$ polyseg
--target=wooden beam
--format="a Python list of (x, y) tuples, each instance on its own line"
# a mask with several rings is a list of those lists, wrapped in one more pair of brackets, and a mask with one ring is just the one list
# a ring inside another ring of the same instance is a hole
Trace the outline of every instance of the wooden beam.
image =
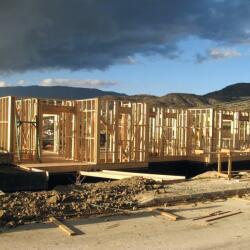
[(239, 121), (245, 121), (249, 122), (249, 116), (244, 116), (240, 115), (239, 117)]
[(76, 111), (76, 108), (73, 106), (59, 106), (48, 104), (42, 104), (42, 108), (43, 114), (52, 114), (69, 113), (74, 113), (75, 115)]
[(170, 180), (185, 180), (185, 176), (166, 175), (155, 174), (141, 173), (129, 172), (119, 171), (107, 170), (103, 170), (102, 172), (111, 174), (115, 174), (127, 176), (134, 177), (141, 177), (150, 179), (157, 178), (155, 179)]
[(120, 106), (119, 109), (119, 113), (126, 114), (131, 114), (132, 110), (132, 108), (130, 107), (124, 107)]
[(156, 117), (156, 112), (150, 111), (149, 113), (149, 117)]
[(220, 215), (217, 215), (211, 218), (204, 220), (207, 222), (209, 222), (217, 220), (228, 217), (242, 213), (241, 211), (236, 211), (238, 212), (233, 212)]
[(175, 113), (171, 113), (165, 112), (164, 114), (164, 118), (171, 118), (176, 119), (177, 118), (177, 114)]
[(114, 130), (110, 124), (107, 124), (107, 123), (101, 115), (100, 116), (100, 120), (107, 129), (108, 129), (109, 133), (114, 134)]
[(207, 215), (197, 217), (192, 220), (194, 221), (204, 219), (205, 219), (215, 216), (224, 214), (232, 212), (230, 211), (215, 211), (217, 212), (213, 212)]
[(232, 154), (233, 153), (229, 152), (228, 159), (228, 175), (229, 181), (232, 177)]
[(217, 154), (218, 160), (218, 171), (217, 169), (218, 173), (221, 173), (222, 169), (221, 157), (221, 153), (220, 152)]
[(156, 212), (163, 216), (168, 218), (169, 220), (176, 221), (179, 217), (173, 214), (168, 211), (162, 209), (156, 208), (148, 208), (149, 211)]
[(139, 173), (135, 173), (115, 171), (104, 170), (102, 171), (80, 171), (80, 174), (84, 176), (96, 177), (101, 178), (114, 179), (118, 180), (127, 178), (136, 177), (141, 177), (147, 179), (151, 179), (157, 182), (170, 182), (170, 183), (178, 181), (182, 181), (186, 178), (184, 177), (178, 177), (174, 176), (174, 177), (171, 176), (155, 175)]
[(223, 114), (222, 115), (222, 119), (225, 120), (231, 120), (231, 122), (234, 118), (234, 116), (233, 115)]
[(51, 217), (49, 218), (50, 222), (54, 223), (59, 228), (65, 233), (69, 236), (74, 236), (78, 234), (63, 223), (54, 217)]
[(96, 109), (95, 122), (95, 132), (94, 130), (95, 136), (95, 162), (97, 165), (100, 161), (100, 116), (101, 118), (100, 111), (100, 101), (97, 97), (95, 104)]
[(15, 128), (15, 98), (13, 97), (9, 97), (8, 118), (8, 151), (10, 152), (14, 152), (14, 132), (13, 132)]
[[(102, 171), (80, 171), (80, 174), (84, 176), (96, 177), (99, 178), (112, 179), (119, 180), (134, 177), (133, 175), (127, 175), (116, 173), (110, 173)], [(152, 179), (156, 181), (157, 182), (162, 182), (163, 180), (162, 178), (158, 178), (154, 177), (150, 178), (147, 177), (147, 179)], [(141, 176), (141, 177), (146, 178), (146, 177)], [(138, 176), (139, 178), (139, 175)]]

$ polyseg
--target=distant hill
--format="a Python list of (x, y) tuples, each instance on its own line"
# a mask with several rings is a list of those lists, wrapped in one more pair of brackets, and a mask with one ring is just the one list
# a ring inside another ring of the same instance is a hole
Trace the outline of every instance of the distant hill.
[[(236, 84), (230, 85), (220, 90), (208, 93), (204, 95), (199, 95), (183, 93), (172, 93), (161, 96), (145, 95), (146, 94), (138, 95), (128, 96), (124, 94), (110, 91), (104, 91), (96, 89), (88, 88), (63, 87), (61, 86), (46, 87), (42, 86), (8, 87), (0, 87), (0, 96), (5, 96), (10, 95), (20, 97), (38, 97), (43, 98), (66, 99), (80, 99), (97, 97), (102, 96), (118, 97), (122, 99), (127, 98), (125, 99), (145, 101), (154, 104), (158, 104), (167, 106), (172, 107), (197, 107), (206, 106), (235, 107), (239, 106), (238, 101), (245, 102), (240, 104), (246, 108), (248, 107), (248, 103), (250, 103), (250, 83), (238, 83)], [(233, 106), (230, 104), (233, 103)]]
[(43, 86), (15, 86), (11, 87), (1, 87), (0, 90), (0, 97), (3, 96), (29, 97), (47, 98), (60, 99), (81, 99), (90, 98), (109, 95), (112, 96), (125, 96), (125, 94), (109, 91), (103, 91), (98, 89), (88, 88), (77, 88), (73, 87), (55, 86), (49, 86), (51, 87)]
[(244, 98), (250, 97), (250, 83), (237, 83), (228, 86), (220, 90), (208, 93), (209, 94), (204, 95), (204, 97), (211, 98), (218, 100), (225, 101), (233, 101), (241, 99), (246, 99)]
[(131, 98), (138, 100), (143, 100), (148, 102), (154, 104), (166, 105), (172, 107), (194, 107), (212, 105), (214, 104), (221, 103), (221, 101), (216, 100), (212, 98), (208, 98), (200, 95), (181, 93), (171, 93), (160, 97), (147, 95), (141, 95), (131, 96)]
[(160, 97), (156, 96), (144, 95), (139, 95), (133, 96), (133, 98), (140, 99), (153, 103), (163, 104), (163, 105), (179, 107), (192, 107), (209, 106), (232, 107), (232, 105), (228, 105), (232, 102), (234, 103), (233, 106), (236, 107), (239, 105), (246, 107), (248, 104), (248, 98), (250, 101), (250, 83), (239, 83), (230, 85), (220, 90), (216, 91), (203, 95), (199, 95), (183, 93), (171, 93)]
[(166, 103), (168, 102), (171, 103), (175, 103), (179, 105), (177, 106), (189, 106), (193, 107), (195, 106), (210, 105), (218, 102), (212, 98), (207, 98), (203, 96), (199, 95), (192, 94), (178, 93), (171, 93), (173, 94), (168, 94), (164, 96), (160, 97), (160, 99)]

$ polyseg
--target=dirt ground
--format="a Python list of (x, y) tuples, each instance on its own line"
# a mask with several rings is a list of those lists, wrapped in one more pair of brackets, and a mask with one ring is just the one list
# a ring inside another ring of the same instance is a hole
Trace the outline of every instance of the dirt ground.
[[(50, 223), (42, 223), (25, 225), (10, 230), (4, 229), (0, 236), (1, 250), (44, 249), (89, 249), (93, 250), (98, 249), (195, 249), (249, 249), (250, 239), (249, 233), (250, 229), (250, 201), (235, 199), (227, 199), (229, 200), (208, 201), (201, 203), (195, 203), (173, 206), (168, 210), (181, 217), (176, 221), (170, 221), (165, 217), (154, 212), (137, 213), (129, 216), (126, 215), (97, 218), (79, 219), (70, 220), (66, 221), (67, 225), (78, 231), (79, 235), (75, 236), (67, 236), (58, 228)], [(203, 216), (219, 210), (224, 211), (241, 211), (242, 213), (208, 223), (201, 220), (192, 220), (199, 216)]]
[(48, 220), (52, 216), (53, 216), (63, 219), (75, 217), (87, 217), (92, 215), (116, 213), (123, 209), (128, 209), (133, 210), (137, 209), (137, 202), (134, 197), (139, 193), (146, 192), (150, 190), (162, 188), (162, 185), (150, 180), (135, 177), (133, 178), (110, 182), (102, 182), (94, 184), (89, 184), (64, 186), (60, 186), (51, 191), (33, 192), (24, 192), (8, 193), (0, 195), (0, 227), (12, 227), (26, 223), (33, 222), (40, 222)]
[(74, 185), (66, 186), (60, 186), (51, 191), (33, 192), (24, 192), (8, 193), (0, 195), (0, 227), (13, 227), (32, 222), (42, 222), (46, 221), (53, 216), (62, 219), (67, 219), (77, 217), (89, 217), (90, 215), (109, 214), (114, 214), (126, 211), (134, 211), (141, 207), (145, 200), (157, 198), (162, 201), (161, 204), (168, 203), (179, 197), (188, 197), (183, 200), (188, 200), (198, 194), (202, 195), (198, 198), (205, 200), (209, 198), (204, 193), (217, 191), (220, 194), (213, 198), (224, 197), (224, 192), (232, 190), (250, 190), (250, 181), (247, 177), (244, 181), (236, 180), (226, 180), (214, 178), (213, 173), (207, 173), (188, 181), (172, 184), (159, 184), (152, 180), (135, 177), (117, 181), (93, 183), (91, 184), (86, 183), (78, 186)]
[[(242, 249), (247, 249), (250, 242), (249, 230), (250, 226), (250, 181), (249, 176), (239, 179), (228, 180), (224, 179), (219, 179), (211, 172), (181, 183), (167, 184), (159, 183), (141, 178), (130, 178), (117, 181), (67, 186), (60, 186), (51, 191), (33, 192), (0, 193), (0, 249), (84, 249), (105, 249), (112, 247), (116, 249)], [(147, 201), (149, 201), (155, 201), (157, 206), (161, 205), (170, 212), (179, 216), (178, 220), (174, 222), (156, 212), (149, 212), (146, 207), (151, 206)], [(76, 231), (78, 235), (72, 237), (66, 236), (53, 224), (47, 221), (53, 216), (63, 221)], [(219, 213), (237, 212), (241, 213), (209, 223), (202, 219), (194, 222), (193, 218), (207, 215), (214, 212)], [(244, 191), (244, 198), (232, 199), (238, 194), (242, 195)]]

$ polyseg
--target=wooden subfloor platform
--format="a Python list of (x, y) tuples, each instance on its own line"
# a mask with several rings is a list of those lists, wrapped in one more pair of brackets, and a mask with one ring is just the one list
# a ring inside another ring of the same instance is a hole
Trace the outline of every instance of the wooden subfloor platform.
[(148, 163), (134, 163), (136, 164), (130, 163), (123, 163), (117, 164), (119, 163), (103, 164), (93, 164), (77, 162), (72, 162), (68, 161), (70, 162), (47, 163), (41, 163), (23, 164), (19, 164), (20, 167), (28, 168), (33, 169), (37, 169), (47, 171), (50, 173), (65, 173), (82, 171), (87, 170), (87, 171), (94, 170), (110, 169), (115, 170), (122, 169), (143, 168), (148, 167)]
[[(209, 159), (209, 162), (207, 155), (202, 155), (175, 157), (170, 157), (164, 160), (150, 159), (149, 164), (148, 162), (140, 162), (132, 163), (134, 162), (126, 163), (127, 162), (121, 163), (104, 163), (94, 164), (69, 160), (52, 152), (47, 151), (43, 153), (43, 162), (41, 163), (37, 162), (33, 163), (28, 163), (16, 164), (23, 168), (33, 169), (37, 169), (50, 172), (48, 173), (65, 173), (82, 171), (99, 170), (117, 170), (139, 168), (147, 168), (150, 163), (163, 162), (174, 162), (179, 163), (177, 162), (183, 161), (198, 162), (204, 164), (217, 164), (218, 159), (214, 156)], [(232, 162), (250, 162), (250, 155), (238, 155), (233, 157)], [(221, 159), (222, 162), (228, 162), (228, 157), (226, 156)]]
[(148, 163), (144, 162), (136, 163), (106, 163), (94, 164), (69, 160), (68, 160), (63, 157), (56, 154), (52, 152), (46, 152), (43, 156), (44, 161), (41, 163), (37, 162), (33, 163), (28, 163), (16, 164), (22, 168), (37, 169), (47, 171), (50, 173), (65, 173), (83, 171), (110, 169), (115, 170), (121, 169), (138, 168), (143, 168), (148, 167)]

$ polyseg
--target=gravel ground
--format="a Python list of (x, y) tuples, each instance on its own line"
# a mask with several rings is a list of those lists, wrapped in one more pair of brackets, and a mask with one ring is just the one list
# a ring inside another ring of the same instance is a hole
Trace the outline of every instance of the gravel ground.
[[(250, 239), (249, 235), (250, 227), (250, 216), (249, 201), (236, 199), (228, 199), (224, 201), (207, 201), (203, 203), (187, 203), (171, 207), (166, 210), (177, 215), (181, 218), (176, 221), (171, 221), (166, 217), (154, 212), (135, 213), (128, 215), (105, 216), (86, 218), (78, 218), (64, 221), (65, 224), (78, 233), (76, 236), (70, 237), (52, 223), (34, 223), (10, 229), (5, 228), (0, 230), (0, 246), (1, 250), (25, 250), (29, 249), (36, 250), (61, 250), (65, 249), (70, 250), (99, 250), (114, 249), (125, 250), (130, 249), (143, 250), (147, 249), (168, 250), (188, 250), (222, 250), (249, 249)], [(241, 211), (242, 213), (208, 223), (203, 220), (192, 220), (195, 218), (208, 215), (217, 211)]]
[[(230, 180), (218, 178), (217, 177), (214, 172), (207, 172), (185, 182), (177, 183), (167, 186), (162, 189), (158, 189), (157, 191), (152, 191), (141, 193), (136, 196), (137, 201), (140, 203), (151, 199), (156, 198), (162, 197), (171, 200), (172, 198), (176, 198), (184, 196), (188, 196), (192, 197), (198, 194), (217, 192), (221, 192), (221, 198), (223, 198), (223, 193), (227, 191), (234, 190), (246, 189), (250, 189), (250, 179), (246, 176), (240, 179), (234, 179)], [(209, 198), (205, 196), (202, 198), (206, 199)]]
[(126, 210), (137, 210), (141, 201), (151, 197), (163, 196), (168, 198), (189, 195), (191, 196), (200, 193), (221, 192), (223, 197), (223, 191), (246, 188), (250, 188), (250, 179), (245, 179), (244, 181), (238, 180), (227, 180), (215, 178), (213, 173), (207, 173), (185, 182), (168, 185), (159, 184), (154, 181), (136, 177), (117, 181), (107, 182), (103, 182), (92, 184), (85, 184), (78, 186), (74, 185), (68, 186), (60, 186), (51, 191), (33, 192), (18, 192), (14, 193), (0, 194), (0, 227), (12, 227), (32, 222), (40, 222), (47, 221), (49, 217), (54, 216), (60, 219), (65, 219), (79, 217), (89, 217), (90, 215), (109, 214), (116, 214), (120, 212), (126, 212)]
[(29, 222), (40, 222), (48, 220), (49, 217), (54, 216), (63, 219), (75, 217), (82, 217), (96, 214), (115, 213), (122, 209), (137, 209), (137, 203), (134, 196), (139, 193), (161, 188), (161, 184), (157, 184), (153, 181), (136, 177), (117, 181), (92, 184), (84, 184), (80, 186), (73, 185), (69, 186), (60, 186), (51, 191), (33, 192), (20, 192), (4, 194), (0, 195), (0, 226), (12, 227)]

